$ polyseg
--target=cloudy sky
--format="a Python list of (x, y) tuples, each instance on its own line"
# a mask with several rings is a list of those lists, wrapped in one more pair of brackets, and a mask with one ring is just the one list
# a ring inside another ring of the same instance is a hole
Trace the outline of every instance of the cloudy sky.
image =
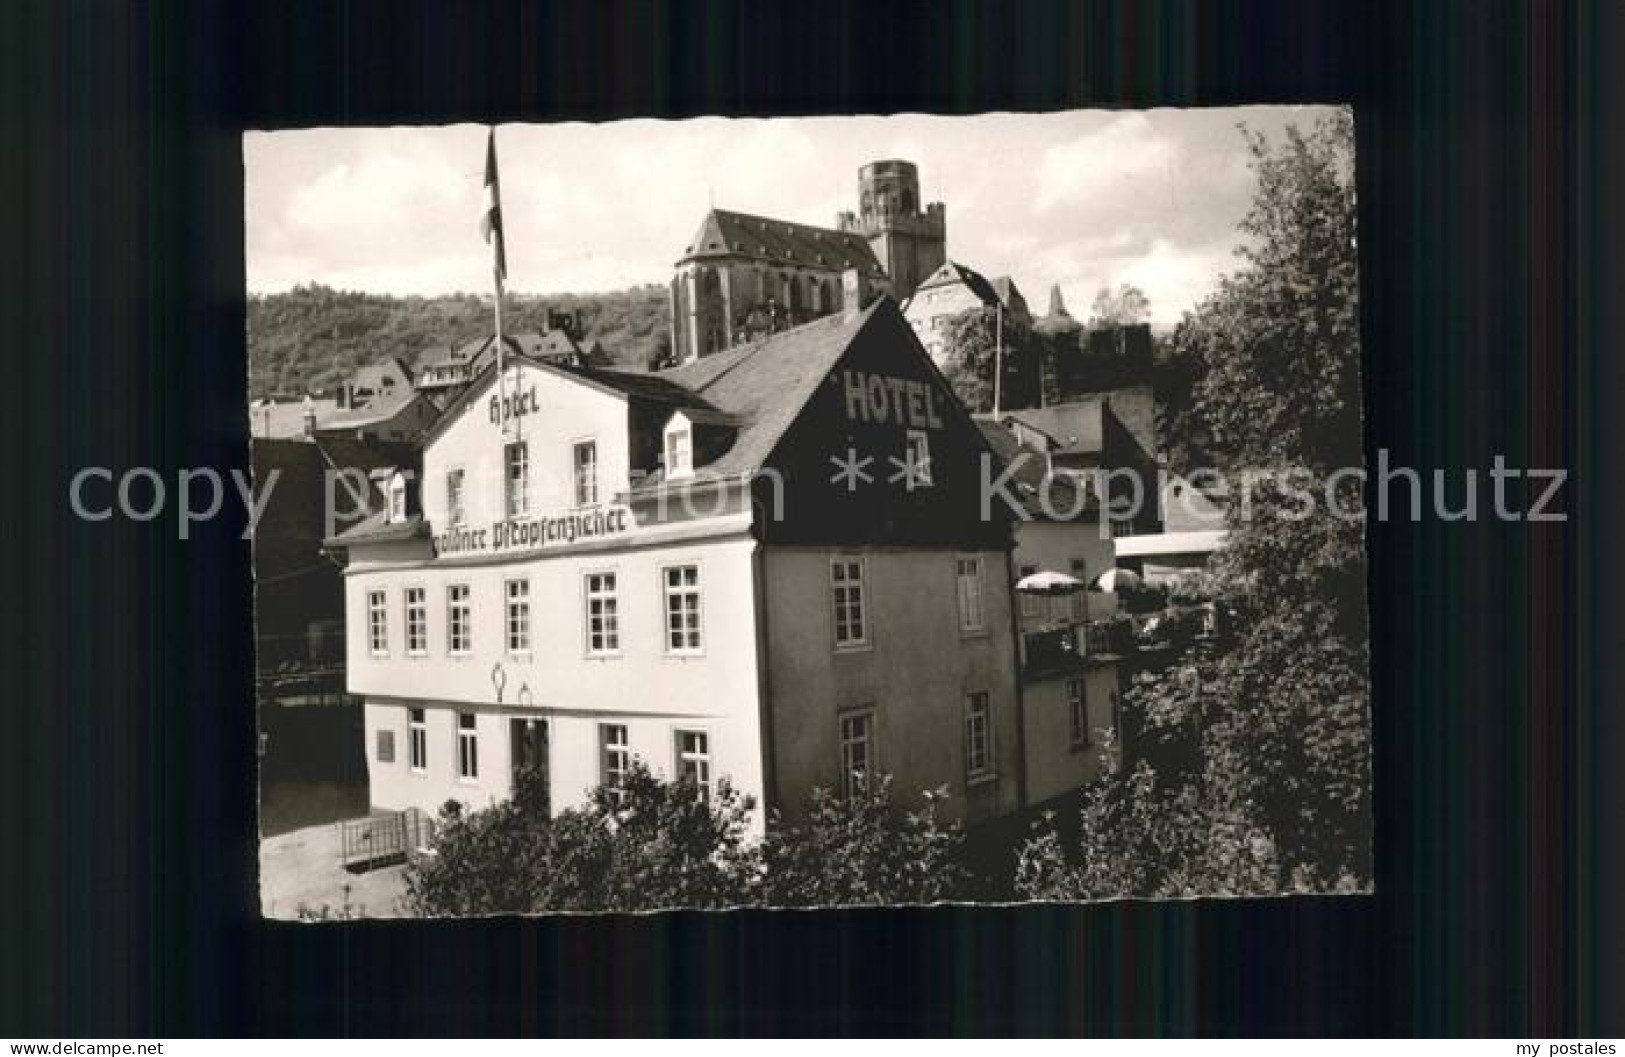
[[(830, 227), (838, 210), (856, 208), (857, 168), (872, 159), (901, 158), (917, 162), (924, 198), (946, 204), (949, 256), (990, 276), (1012, 274), (1036, 312), (1044, 311), (1050, 284), (1059, 284), (1072, 312), (1081, 318), (1099, 287), (1131, 282), (1148, 293), (1156, 324), (1171, 325), (1235, 264), (1236, 227), (1254, 187), (1237, 123), (1274, 136), (1288, 123), (1313, 124), (1316, 108), (1225, 109), (759, 120), (719, 119), (499, 126), (498, 135), (511, 290), (532, 293), (601, 291), (670, 280), (672, 266), (710, 205)], [(489, 289), (489, 252), (478, 235), (486, 129), (468, 125), (436, 128), (323, 129), (246, 135), (246, 272), (251, 292), (277, 292), (305, 282), (380, 293), (428, 294)]]

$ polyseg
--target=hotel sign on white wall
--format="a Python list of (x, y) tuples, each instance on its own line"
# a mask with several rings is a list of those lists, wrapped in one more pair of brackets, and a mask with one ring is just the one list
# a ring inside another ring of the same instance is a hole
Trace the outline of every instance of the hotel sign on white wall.
[(487, 528), (455, 527), (435, 536), (433, 540), (436, 556), (513, 553), (584, 542), (625, 533), (633, 527), (629, 509), (618, 505), (590, 510), (574, 511), (558, 515), (510, 519), (494, 522)]

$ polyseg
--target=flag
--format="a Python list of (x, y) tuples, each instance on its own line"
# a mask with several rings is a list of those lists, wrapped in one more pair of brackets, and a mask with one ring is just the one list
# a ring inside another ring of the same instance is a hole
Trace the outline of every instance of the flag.
[(507, 276), (504, 238), (501, 213), (500, 191), (493, 128), (489, 133), (484, 186), (484, 205), (480, 223), (481, 234), (487, 244), (493, 247), (493, 265), (497, 288), (500, 293)]

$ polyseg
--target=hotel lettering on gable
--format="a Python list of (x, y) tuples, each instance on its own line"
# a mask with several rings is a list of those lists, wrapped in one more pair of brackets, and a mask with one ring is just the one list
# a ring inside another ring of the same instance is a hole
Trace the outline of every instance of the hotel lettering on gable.
[(349, 691), (364, 698), (371, 803), (375, 808), (436, 810), (448, 800), (485, 807), (531, 782), (554, 810), (584, 802), (593, 786), (617, 781), (633, 760), (711, 790), (724, 779), (764, 808), (794, 814), (817, 785), (847, 793), (873, 773), (888, 772), (905, 795), (947, 785), (952, 813), (972, 821), (1014, 810), (1025, 798), (1008, 520), (983, 520), (977, 483), (986, 442), (950, 392), (893, 302), (885, 298), (654, 375), (555, 366), (517, 355), (484, 371), (425, 436), (418, 481), (393, 480), (387, 510), (326, 543), (344, 556)]

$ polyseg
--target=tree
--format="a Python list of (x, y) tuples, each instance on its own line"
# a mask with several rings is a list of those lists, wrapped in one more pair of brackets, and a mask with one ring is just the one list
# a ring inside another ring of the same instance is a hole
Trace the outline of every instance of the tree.
[(1249, 237), (1237, 251), (1250, 266), (1223, 280), (1218, 291), (1182, 320), (1171, 339), (1177, 355), (1199, 360), (1202, 368), (1186, 413), (1190, 429), (1214, 458), (1227, 466), (1305, 465), (1318, 471), (1355, 463), (1361, 456), (1361, 438), (1352, 117), (1343, 111), (1306, 134), (1291, 126), (1277, 150), (1258, 134), (1244, 132), (1259, 182), (1254, 202), (1240, 229)]
[[(250, 295), (247, 308), (247, 336), (251, 396), (326, 390), (345, 381), (357, 370), (387, 356), (397, 356), (413, 367), (444, 356), (453, 348), (491, 333), (492, 309), (488, 301), (472, 294), (400, 297), (336, 290), (317, 284), (305, 284), (283, 293)], [(669, 346), (669, 307), (664, 286), (647, 285), (616, 292), (538, 296), (509, 293), (503, 323), (508, 334), (547, 329), (549, 311), (581, 312), (585, 343), (602, 343), (609, 366), (642, 370), (660, 358)]]
[(1351, 122), (1345, 113), (1305, 134), (1290, 128), (1279, 146), (1245, 132), (1259, 187), (1243, 224), (1245, 267), (1181, 322), (1174, 342), (1204, 364), (1183, 414), (1203, 427), (1204, 443), (1226, 468), (1250, 472), (1253, 481), (1231, 506), (1228, 545), (1215, 558), (1212, 581), (1236, 613), (1237, 642), (1222, 656), (1190, 655), (1176, 676), (1136, 681), (1122, 705), (1151, 753), (1189, 741), (1189, 764), (1176, 765), (1179, 753), (1166, 750), (1101, 786), (1084, 811), (1085, 839), (1074, 862), (1050, 833), (1039, 831), (1025, 849), (1018, 881), (1028, 893), (1148, 894), (1211, 890), (1236, 892), (1360, 887), (1370, 882), (1369, 700), (1362, 521), (1343, 512), (1359, 510), (1358, 488), (1345, 480), (1327, 501), (1331, 473), (1361, 457)]
[(1119, 285), (1115, 291), (1105, 287), (1100, 288), (1093, 300), (1086, 329), (1094, 330), (1148, 323), (1150, 318), (1150, 305), (1147, 296), (1137, 287), (1127, 283)]
[[(1000, 321), (992, 309), (976, 308), (960, 313), (949, 320), (943, 334), (944, 357), (943, 370), (959, 399), (975, 413), (993, 410), (995, 393), (994, 378), (995, 364), (1002, 361), (1002, 378), (998, 396), (1001, 409), (1036, 407), (1040, 399), (1041, 376), (1036, 335), (1018, 320), (1006, 313)], [(1002, 337), (1003, 355), (996, 353)]]

